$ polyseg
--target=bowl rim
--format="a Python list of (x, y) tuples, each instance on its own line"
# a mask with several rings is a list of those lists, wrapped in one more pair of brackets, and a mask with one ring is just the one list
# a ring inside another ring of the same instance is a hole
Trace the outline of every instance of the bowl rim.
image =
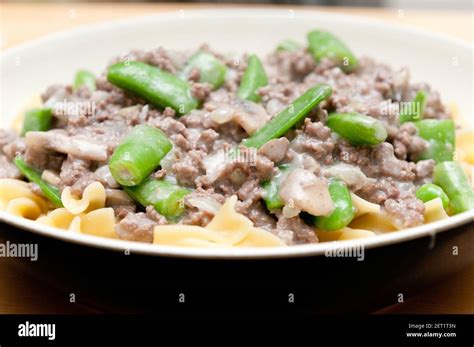
[[(136, 254), (171, 257), (206, 259), (261, 259), (288, 258), (326, 255), (334, 249), (352, 249), (360, 247), (368, 249), (395, 244), (429, 236), (433, 246), (437, 234), (474, 221), (474, 209), (446, 219), (408, 229), (385, 233), (368, 238), (271, 248), (192, 248), (161, 245), (105, 238), (96, 236), (65, 231), (49, 226), (39, 224), (34, 221), (15, 216), (0, 210), (0, 222), (8, 224), (41, 235), (72, 243), (104, 249)], [(345, 21), (357, 25), (362, 25), (376, 29), (387, 29), (407, 34), (412, 34), (458, 46), (459, 48), (473, 51), (473, 46), (458, 38), (454, 38), (445, 34), (429, 32), (406, 24), (400, 25), (366, 17), (327, 12), (318, 10), (253, 7), (249, 8), (239, 8), (228, 7), (221, 9), (199, 9), (185, 10), (184, 15), (186, 19), (208, 18), (214, 16), (229, 18), (288, 18), (289, 13), (296, 17), (312, 19), (319, 16), (328, 16), (337, 21)], [(183, 14), (178, 11), (166, 11), (166, 12), (84, 25), (66, 31), (53, 33), (0, 51), (0, 66), (4, 59), (18, 54), (23, 50), (29, 50), (48, 43), (99, 31), (103, 31), (125, 26), (158, 20), (172, 20)]]

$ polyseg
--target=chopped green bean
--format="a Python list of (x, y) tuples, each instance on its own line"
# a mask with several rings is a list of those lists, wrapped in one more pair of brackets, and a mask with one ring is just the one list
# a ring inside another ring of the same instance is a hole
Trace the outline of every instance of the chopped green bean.
[(189, 60), (186, 66), (183, 71), (183, 75), (187, 77), (195, 68), (199, 71), (199, 82), (208, 83), (213, 86), (213, 90), (219, 88), (224, 83), (227, 70), (226, 65), (210, 53), (199, 51), (192, 56)]
[(263, 198), (265, 202), (266, 206), (268, 210), (275, 210), (284, 207), (284, 202), (281, 198), (279, 194), (279, 188), (283, 180), (289, 173), (293, 169), (292, 165), (284, 164), (278, 167), (280, 171), (279, 174), (275, 175), (271, 180), (263, 182), (262, 187), (264, 191), (264, 196)]
[(418, 135), (428, 142), (428, 148), (417, 158), (418, 160), (429, 159), (433, 159), (438, 163), (444, 161), (449, 161), (453, 160), (455, 148), (455, 123), (451, 120), (424, 119), (413, 123), (418, 128)]
[(338, 230), (348, 225), (353, 219), (355, 215), (355, 210), (349, 190), (344, 182), (338, 179), (331, 179), (328, 188), (331, 198), (334, 204), (334, 209), (328, 216), (318, 216), (314, 218), (315, 226), (321, 230), (326, 231), (331, 231)]
[(450, 202), (449, 203), (451, 213), (456, 214), (472, 209), (474, 209), (474, 193), (468, 180), (464, 172), (459, 163), (452, 161), (445, 161), (436, 165), (434, 172), (434, 183), (441, 187), (449, 198)]
[(242, 142), (243, 146), (250, 147), (259, 148), (269, 141), (273, 139), (281, 137), (300, 121), (312, 110), (331, 95), (332, 89), (329, 85), (319, 84), (308, 90), (292, 102), (289, 106), (279, 113), (268, 123)]
[(164, 71), (156, 67), (140, 62), (120, 62), (109, 67), (107, 78), (109, 82), (120, 88), (134, 93), (140, 97), (157, 106), (164, 107), (171, 107), (180, 115), (186, 114), (198, 107), (198, 101), (192, 96), (191, 87), (187, 82), (170, 73)]
[(184, 197), (191, 192), (189, 189), (177, 186), (167, 181), (148, 178), (139, 185), (132, 187), (124, 187), (124, 190), (136, 201), (143, 206), (152, 206), (162, 215), (171, 221), (175, 221), (185, 212)]
[(301, 47), (301, 46), (299, 43), (292, 39), (286, 39), (282, 41), (277, 45), (276, 50), (278, 52), (291, 52), (295, 51)]
[(400, 109), (400, 113), (399, 118), (400, 123), (405, 123), (405, 122), (421, 120), (423, 117), (424, 112), (427, 100), (427, 93), (423, 90), (419, 90), (416, 95), (412, 101), (408, 103), (403, 103)]
[(26, 177), (29, 181), (38, 185), (45, 197), (49, 199), (55, 207), (62, 207), (61, 194), (58, 188), (44, 181), (41, 177), (41, 173), (35, 169), (26, 164), (19, 156), (14, 159), (14, 163), (22, 174)]
[(256, 55), (249, 55), (247, 63), (247, 67), (242, 77), (237, 95), (242, 99), (246, 99), (255, 102), (259, 102), (261, 98), (256, 92), (259, 88), (267, 85), (268, 83), (267, 76), (263, 67), (259, 59)]
[(159, 166), (161, 159), (172, 149), (172, 144), (164, 133), (160, 130), (147, 125), (138, 125), (132, 129), (131, 133), (123, 140), (115, 150), (109, 161), (109, 167), (113, 176), (118, 183), (124, 186), (134, 186), (139, 184), (155, 169)]
[(349, 113), (333, 113), (329, 115), (326, 125), (342, 137), (354, 145), (359, 146), (373, 146), (384, 142), (388, 135), (384, 125), (379, 121), (371, 117), (355, 112)]
[(78, 90), (80, 87), (85, 86), (91, 91), (94, 91), (96, 88), (96, 80), (95, 76), (92, 72), (85, 70), (80, 70), (76, 73), (73, 85), (73, 90)]
[(437, 198), (440, 198), (445, 209), (448, 208), (449, 204), (449, 198), (440, 186), (434, 184), (428, 183), (429, 184), (425, 184), (416, 190), (416, 197), (420, 200), (424, 202), (427, 202)]
[(307, 34), (308, 47), (316, 62), (319, 63), (322, 58), (328, 58), (337, 62), (341, 69), (346, 72), (351, 72), (357, 67), (358, 63), (356, 58), (347, 46), (338, 38), (331, 33), (319, 30), (314, 30)]
[(46, 131), (51, 128), (52, 116), (52, 110), (49, 108), (35, 108), (37, 109), (32, 109), (26, 112), (24, 118), (23, 125), (21, 133), (21, 136), (24, 136), (27, 132), (32, 131)]

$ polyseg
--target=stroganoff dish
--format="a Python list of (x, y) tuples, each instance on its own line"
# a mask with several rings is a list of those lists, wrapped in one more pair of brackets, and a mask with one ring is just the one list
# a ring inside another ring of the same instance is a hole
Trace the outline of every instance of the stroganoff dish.
[(436, 91), (424, 83), (412, 83), (406, 67), (397, 70), (368, 58), (357, 58), (343, 42), (329, 32), (315, 30), (308, 33), (306, 46), (290, 39), (283, 41), (263, 59), (254, 54), (237, 56), (215, 52), (205, 44), (196, 50), (176, 52), (162, 48), (132, 51), (111, 61), (105, 72), (97, 76), (86, 70), (78, 71), (72, 85), (54, 85), (47, 88), (33, 107), (20, 115), (12, 130), (0, 130), (0, 210), (68, 231), (141, 242), (194, 247), (271, 247), (368, 237), (432, 222), (474, 208), (474, 195), (471, 182), (474, 163), (474, 132), (463, 127), (455, 112), (447, 110)]

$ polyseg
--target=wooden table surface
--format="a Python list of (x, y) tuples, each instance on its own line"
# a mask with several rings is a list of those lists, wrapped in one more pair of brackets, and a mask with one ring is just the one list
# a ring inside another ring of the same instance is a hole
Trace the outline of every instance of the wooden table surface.
[[(177, 4), (113, 4), (107, 3), (87, 4), (83, 3), (57, 4), (26, 4), (0, 3), (0, 48), (4, 49), (51, 33), (66, 30), (80, 25), (154, 13), (202, 8), (224, 7), (229, 5)], [(66, 304), (63, 298), (42, 283), (18, 273), (8, 263), (0, 259), (0, 313), (82, 313), (95, 312), (89, 308)], [(288, 9), (301, 8), (363, 16), (400, 24), (416, 26), (430, 31), (444, 33), (471, 42), (473, 41), (473, 13), (468, 11), (447, 11), (399, 9), (351, 8), (333, 8), (284, 6)], [(404, 303), (391, 306), (379, 311), (379, 313), (474, 313), (474, 266), (411, 298)]]

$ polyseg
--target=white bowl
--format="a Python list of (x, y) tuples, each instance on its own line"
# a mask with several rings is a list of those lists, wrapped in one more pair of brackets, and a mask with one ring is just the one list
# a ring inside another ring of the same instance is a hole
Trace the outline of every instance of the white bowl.
[[(392, 25), (369, 19), (309, 11), (256, 9), (227, 9), (220, 10), (180, 11), (84, 27), (72, 31), (56, 34), (6, 50), (0, 57), (1, 77), (1, 127), (9, 127), (14, 116), (29, 97), (42, 91), (48, 86), (55, 83), (70, 83), (77, 68), (87, 68), (96, 72), (102, 71), (111, 57), (134, 48), (151, 48), (161, 45), (167, 48), (184, 49), (195, 47), (202, 43), (208, 43), (214, 48), (221, 51), (244, 51), (264, 54), (273, 49), (278, 41), (288, 37), (304, 42), (306, 33), (312, 28), (323, 28), (335, 33), (345, 41), (357, 55), (367, 55), (394, 67), (409, 66), (413, 80), (427, 82), (440, 92), (445, 103), (455, 102), (463, 115), (472, 115), (472, 99), (472, 47), (462, 41), (437, 34), (432, 34), (413, 28)], [(62, 231), (1, 212), (0, 221), (46, 236), (95, 247), (153, 255), (208, 258), (269, 258), (321, 255), (331, 247), (335, 247), (334, 243), (322, 243), (280, 248), (256, 249), (197, 249), (155, 245), (108, 239)], [(388, 233), (372, 238), (337, 242), (338, 247), (361, 245), (370, 248), (406, 241), (438, 233), (474, 221), (474, 211), (468, 211), (445, 220), (401, 231)]]

